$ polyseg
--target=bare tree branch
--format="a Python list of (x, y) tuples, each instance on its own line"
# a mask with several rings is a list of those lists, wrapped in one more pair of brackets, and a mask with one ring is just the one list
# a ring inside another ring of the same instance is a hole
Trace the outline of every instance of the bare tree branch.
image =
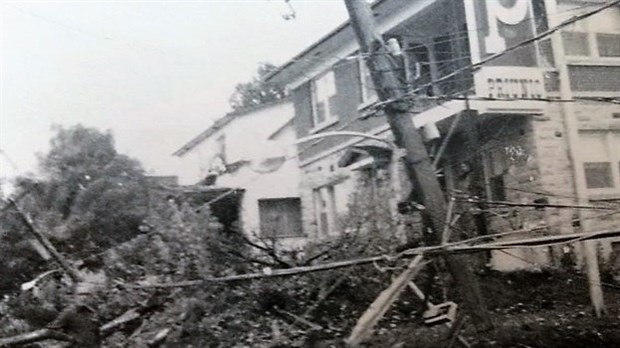
[(72, 337), (61, 332), (49, 329), (46, 328), (6, 338), (0, 338), (0, 347), (8, 347), (18, 345), (23, 345), (29, 343), (37, 342), (49, 339), (70, 342), (74, 341)]

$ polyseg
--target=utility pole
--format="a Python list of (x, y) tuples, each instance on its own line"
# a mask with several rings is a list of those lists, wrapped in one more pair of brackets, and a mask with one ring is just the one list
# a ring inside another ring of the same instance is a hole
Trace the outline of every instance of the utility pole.
[[(566, 128), (570, 159), (572, 164), (575, 188), (578, 206), (589, 204), (585, 175), (582, 165), (583, 161), (579, 152), (579, 134), (577, 118), (574, 109), (573, 103), (559, 103)], [(597, 254), (597, 240), (582, 241), (582, 249), (585, 262), (591, 300), (596, 316), (599, 317), (605, 313), (605, 308)], [(573, 98), (569, 75), (561, 32), (557, 31), (551, 35), (551, 41), (555, 66), (559, 74), (559, 82), (560, 99), (565, 100), (572, 100)], [(549, 26), (554, 27), (560, 24), (557, 14), (557, 0), (545, 0), (545, 4)], [(590, 223), (583, 209), (577, 209), (582, 231), (587, 233), (590, 229)]]
[[(405, 88), (395, 72), (396, 66), (394, 59), (389, 53), (380, 34), (375, 28), (374, 20), (371, 8), (366, 0), (345, 0), (346, 6), (352, 26), (357, 36), (361, 54), (367, 57), (366, 63), (370, 71), (375, 88), (381, 101), (396, 100), (385, 105), (385, 111), (389, 125), (394, 136), (396, 145), (406, 151), (404, 158), (408, 176), (413, 185), (414, 189), (419, 191), (424, 209), (422, 213), (426, 224), (432, 231), (431, 239), (433, 244), (440, 244), (447, 213), (447, 205), (433, 166), (422, 139), (421, 135), (415, 127), (408, 111), (410, 106), (403, 99), (405, 95)], [(465, 307), (470, 310), (476, 326), (482, 331), (493, 327), (476, 278), (464, 257), (446, 254), (443, 257), (450, 272), (460, 288), (460, 292), (463, 296)]]

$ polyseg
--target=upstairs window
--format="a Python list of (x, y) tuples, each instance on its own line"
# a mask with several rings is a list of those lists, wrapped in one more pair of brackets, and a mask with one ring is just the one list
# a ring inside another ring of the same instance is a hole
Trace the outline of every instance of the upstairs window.
[[(410, 43), (407, 47), (406, 54), (406, 58), (408, 66), (408, 80), (411, 84), (412, 88), (417, 89), (430, 83), (433, 79), (431, 68), (430, 54), (428, 49), (423, 43)], [(432, 86), (427, 86), (416, 94), (431, 96), (435, 95)]]
[(588, 33), (584, 32), (563, 32), (562, 35), (564, 46), (565, 52), (567, 56), (590, 56), (590, 49), (588, 39)]
[(313, 126), (316, 128), (329, 125), (334, 122), (337, 118), (335, 107), (335, 98), (337, 93), (334, 72), (331, 70), (323, 74), (313, 81), (312, 86), (313, 112)]
[(586, 57), (603, 60), (620, 58), (620, 8), (609, 8), (604, 11), (597, 14), (585, 20), (577, 22), (568, 27), (562, 34), (566, 57), (582, 58)]
[(600, 57), (620, 57), (620, 34), (602, 33), (597, 33), (596, 36), (598, 51)]

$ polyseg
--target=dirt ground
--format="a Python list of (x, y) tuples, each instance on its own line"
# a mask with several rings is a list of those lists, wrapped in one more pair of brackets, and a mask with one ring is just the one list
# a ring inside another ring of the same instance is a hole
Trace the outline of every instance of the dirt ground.
[[(471, 320), (466, 320), (460, 335), (473, 347), (478, 348), (496, 347), (503, 348), (568, 348), (599, 347), (603, 348), (620, 347), (620, 286), (609, 282), (604, 286), (607, 314), (602, 318), (596, 318), (589, 303), (588, 287), (585, 277), (574, 272), (545, 272), (522, 272), (510, 274), (502, 274), (491, 272), (480, 276), (481, 285), (496, 328), (492, 331), (477, 333)], [(394, 322), (394, 312), (399, 312), (397, 308), (388, 314), (367, 347), (425, 347), (442, 347), (446, 345), (449, 332), (445, 326), (429, 328), (420, 325), (420, 321), (413, 312), (408, 323), (405, 319)], [(463, 346), (456, 342), (455, 347)]]

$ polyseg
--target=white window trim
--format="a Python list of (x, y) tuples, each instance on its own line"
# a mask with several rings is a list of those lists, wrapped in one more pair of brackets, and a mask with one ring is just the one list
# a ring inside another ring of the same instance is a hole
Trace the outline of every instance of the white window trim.
[(333, 74), (334, 87), (337, 95), (336, 78), (335, 73), (333, 69), (329, 69), (320, 74), (315, 78), (311, 81), (311, 89), (312, 111), (312, 115), (313, 127), (310, 131), (310, 133), (315, 133), (332, 125), (338, 122), (338, 115), (331, 112), (328, 99), (325, 102), (325, 119), (321, 122), (317, 122), (317, 112), (316, 108), (317, 100), (317, 90), (316, 81), (324, 77), (328, 74)]
[(328, 121), (327, 121), (315, 126), (309, 130), (310, 135), (311, 134), (314, 134), (319, 132), (333, 125), (338, 123), (338, 119), (333, 119)]
[(607, 57), (601, 58), (597, 58), (585, 56), (567, 56), (567, 64), (573, 66), (620, 66), (620, 59), (618, 58)]

